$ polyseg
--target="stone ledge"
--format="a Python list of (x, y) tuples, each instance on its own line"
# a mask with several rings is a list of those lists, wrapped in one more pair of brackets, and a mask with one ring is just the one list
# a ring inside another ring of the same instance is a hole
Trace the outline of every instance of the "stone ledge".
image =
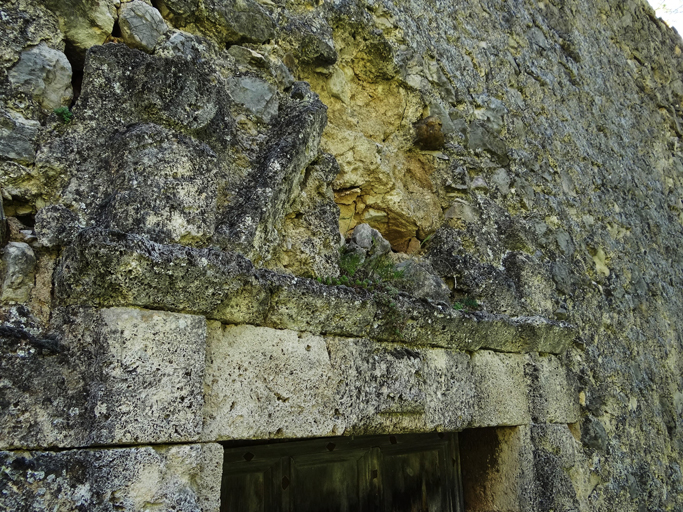
[(222, 473), (223, 447), (216, 443), (168, 446), (144, 446), (108, 449), (69, 450), (56, 452), (36, 451), (12, 451), (0, 452), (0, 472), (4, 483), (0, 507), (4, 510), (172, 510), (180, 512), (218, 512), (220, 507), (220, 488)]
[(226, 323), (243, 323), (322, 334), (369, 338), (381, 341), (473, 351), (484, 348), (505, 352), (542, 352), (558, 354), (564, 351), (573, 337), (571, 325), (538, 317), (513, 318), (483, 312), (469, 313), (454, 310), (445, 303), (434, 303), (402, 294), (392, 296), (339, 286), (326, 286), (310, 279), (294, 277), (254, 268), (250, 261), (234, 253), (154, 243), (141, 236), (94, 228), (82, 231), (65, 251), (55, 274), (55, 296), (60, 304), (104, 307), (133, 306), (197, 314)]

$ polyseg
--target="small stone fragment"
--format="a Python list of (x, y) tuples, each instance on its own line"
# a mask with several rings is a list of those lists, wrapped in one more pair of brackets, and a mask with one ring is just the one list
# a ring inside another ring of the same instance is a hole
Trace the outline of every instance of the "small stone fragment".
[(45, 43), (41, 44), (22, 53), (20, 60), (9, 73), (9, 80), (13, 86), (33, 96), (34, 100), (47, 110), (52, 110), (62, 106), (68, 106), (73, 98), (73, 93), (71, 81), (72, 77), (72, 68), (65, 54), (60, 51), (48, 47)]
[(414, 124), (416, 135), (416, 143), (421, 149), (428, 150), (438, 150), (442, 148), (445, 142), (444, 135), (442, 131), (442, 122), (437, 116), (430, 116), (423, 119)]
[(471, 189), (476, 190), (488, 190), (489, 188), (486, 182), (483, 177), (479, 176), (476, 176), (472, 181), (471, 185)]
[(119, 10), (119, 23), (123, 40), (128, 46), (148, 52), (152, 52), (161, 36), (167, 32), (168, 28), (166, 24), (158, 10), (141, 1), (136, 0), (132, 2), (124, 3)]
[(4, 278), (0, 300), (5, 303), (10, 302), (26, 302), (29, 297), (30, 291), (33, 286), (33, 275), (35, 270), (36, 260), (34, 252), (28, 244), (21, 242), (9, 242), (4, 250), (3, 262), (5, 267), (4, 272)]
[(450, 290), (446, 284), (428, 265), (414, 261), (409, 260), (399, 263), (396, 267), (397, 270), (402, 271), (402, 280), (399, 284), (401, 289), (417, 297), (425, 298), (436, 301), (448, 302), (450, 295)]
[(20, 114), (13, 112), (0, 112), (0, 156), (23, 163), (32, 163), (35, 158), (35, 143), (40, 123), (36, 121), (26, 119)]
[(372, 228), (367, 224), (359, 224), (354, 229), (352, 236), (352, 242), (367, 251), (370, 256), (376, 256), (386, 254), (391, 251), (391, 244), (385, 239), (384, 239), (380, 232)]
[(497, 160), (500, 165), (506, 165), (510, 162), (507, 153), (507, 147), (504, 141), (495, 134), (490, 132), (482, 121), (476, 121), (471, 124), (467, 143), (470, 149), (475, 150), (484, 150), (488, 152)]
[(228, 52), (238, 63), (243, 64), (250, 65), (261, 68), (268, 68), (268, 62), (262, 54), (245, 47), (237, 45), (233, 45), (228, 50)]
[(231, 78), (229, 84), (229, 91), (232, 98), (238, 103), (244, 106), (253, 113), (262, 118), (265, 122), (269, 122), (278, 114), (278, 106), (277, 91), (275, 87), (268, 83), (255, 77), (247, 76)]

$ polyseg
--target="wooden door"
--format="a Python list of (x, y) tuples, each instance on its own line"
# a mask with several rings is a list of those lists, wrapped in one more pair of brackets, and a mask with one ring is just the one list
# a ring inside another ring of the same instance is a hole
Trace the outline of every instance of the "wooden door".
[(410, 435), (330, 438), (239, 447), (226, 447), (221, 500), (221, 512), (462, 512), (462, 498), (457, 441), (457, 434), (422, 434)]

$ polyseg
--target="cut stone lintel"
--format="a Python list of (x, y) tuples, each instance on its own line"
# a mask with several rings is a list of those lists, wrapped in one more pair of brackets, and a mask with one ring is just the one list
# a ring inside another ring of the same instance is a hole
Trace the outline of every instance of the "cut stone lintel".
[[(246, 325), (228, 326), (210, 321), (207, 338), (207, 367), (205, 377), (204, 440), (322, 437), (336, 435), (452, 431), (471, 427), (529, 425), (533, 417), (540, 417), (546, 409), (538, 409), (535, 396), (543, 396), (546, 401), (554, 403), (554, 412), (546, 418), (568, 423), (579, 420), (578, 398), (563, 372), (548, 372), (543, 365), (538, 371), (545, 376), (542, 380), (528, 378), (528, 366), (539, 366), (529, 355), (480, 351), (471, 357), (465, 353), (439, 348), (414, 348), (362, 339), (327, 337)], [(536, 390), (540, 381), (544, 387)]]
[(93, 228), (81, 232), (66, 250), (55, 273), (55, 295), (60, 304), (104, 307), (135, 306), (196, 314), (225, 323), (258, 325), (321, 334), (356, 337), (421, 346), (432, 346), (471, 351), (486, 348), (503, 352), (538, 352), (558, 354), (564, 351), (573, 337), (571, 325), (538, 317), (511, 318), (482, 312), (468, 313), (453, 310), (447, 303), (434, 303), (402, 294), (392, 297), (379, 293), (374, 294), (341, 286), (327, 286), (310, 279), (293, 277), (254, 268), (250, 261), (239, 255), (220, 251), (154, 243), (140, 236)]
[(126, 308), (95, 309), (89, 308), (64, 308), (53, 313), (53, 332), (49, 343), (27, 337), (19, 330), (14, 337), (6, 337), (5, 349), (0, 356), (0, 372), (3, 376), (3, 385), (0, 389), (0, 402), (12, 405), (0, 408), (0, 449), (22, 448), (77, 447), (97, 445), (185, 442), (198, 440), (201, 431), (202, 389), (205, 365), (206, 321), (203, 317), (174, 313)]
[(42, 452), (12, 451), (0, 452), (0, 472), (3, 481), (0, 510), (152, 510), (174, 510), (180, 512), (218, 512), (220, 508), (220, 490), (223, 460), (223, 447), (216, 443), (167, 446), (141, 446), (128, 448), (73, 450), (54, 452)]

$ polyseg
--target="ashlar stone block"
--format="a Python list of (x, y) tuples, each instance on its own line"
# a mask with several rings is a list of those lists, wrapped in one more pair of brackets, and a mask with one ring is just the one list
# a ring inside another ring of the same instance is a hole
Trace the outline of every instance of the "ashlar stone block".
[(0, 452), (0, 510), (75, 510), (110, 511), (171, 510), (181, 512), (218, 512), (220, 507), (220, 488), (222, 473), (223, 447), (215, 443), (155, 447), (147, 446), (111, 449), (69, 450), (56, 452), (36, 451)]
[(0, 403), (10, 404), (0, 409), (0, 447), (6, 449), (27, 449), (117, 444), (184, 442), (198, 440), (202, 424), (203, 384), (206, 325), (204, 317), (173, 313), (127, 308), (92, 309), (86, 308), (57, 309), (53, 314), (54, 332), (48, 335), (35, 335), (7, 325), (2, 332), (5, 349), (0, 356)]

